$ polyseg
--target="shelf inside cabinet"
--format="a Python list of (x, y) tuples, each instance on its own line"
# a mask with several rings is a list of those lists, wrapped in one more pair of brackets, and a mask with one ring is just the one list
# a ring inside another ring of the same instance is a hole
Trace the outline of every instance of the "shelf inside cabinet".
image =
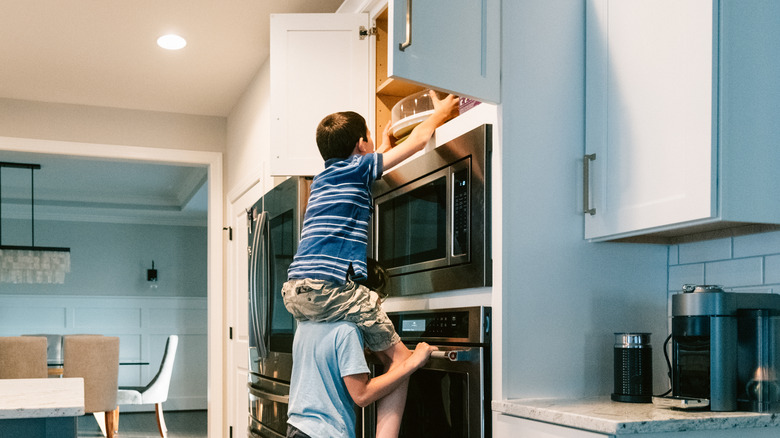
[(402, 98), (423, 90), (426, 88), (424, 87), (401, 80), (386, 77), (382, 84), (377, 88), (376, 95), (389, 96)]

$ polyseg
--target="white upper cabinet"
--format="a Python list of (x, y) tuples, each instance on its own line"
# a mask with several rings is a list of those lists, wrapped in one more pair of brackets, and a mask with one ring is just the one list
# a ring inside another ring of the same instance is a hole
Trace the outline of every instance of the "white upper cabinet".
[(389, 0), (389, 25), (388, 76), (399, 78), (459, 95), (498, 104), (500, 97), (500, 0)]
[(587, 0), (586, 21), (586, 155), (583, 161), (583, 204), (586, 239), (605, 240), (642, 236), (650, 240), (673, 239), (726, 228), (748, 230), (748, 225), (780, 223), (780, 179), (776, 175), (780, 165), (780, 51), (780, 2), (691, 0), (630, 1), (626, 0)]
[(324, 162), (316, 146), (315, 133), (317, 125), (326, 115), (340, 111), (354, 111), (365, 116), (369, 113), (370, 106), (369, 93), (369, 43), (373, 43), (371, 38), (360, 35), (360, 27), (369, 28), (368, 14), (277, 14), (271, 16), (270, 78), (271, 150), (271, 175), (315, 175), (324, 169)]

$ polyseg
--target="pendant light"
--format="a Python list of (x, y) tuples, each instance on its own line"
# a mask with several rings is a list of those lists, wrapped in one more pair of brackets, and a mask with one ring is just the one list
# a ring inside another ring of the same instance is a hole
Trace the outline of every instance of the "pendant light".
[(65, 274), (70, 272), (70, 248), (35, 246), (34, 211), (34, 171), (42, 167), (38, 164), (0, 162), (0, 173), (4, 168), (25, 169), (30, 169), (31, 187), (30, 203), (31, 213), (31, 246), (3, 245), (2, 240), (2, 182), (0, 178), (0, 283), (29, 283), (34, 284), (53, 283), (64, 284)]

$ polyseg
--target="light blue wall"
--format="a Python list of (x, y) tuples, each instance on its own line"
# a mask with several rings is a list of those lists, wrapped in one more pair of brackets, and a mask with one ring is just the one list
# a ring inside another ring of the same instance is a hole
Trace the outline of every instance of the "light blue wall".
[[(121, 385), (142, 386), (149, 382), (158, 368), (167, 335), (176, 334), (181, 336), (169, 399), (165, 406), (166, 410), (191, 409), (207, 409), (207, 308), (207, 239), (205, 227), (53, 221), (35, 220), (35, 245), (40, 246), (70, 247), (71, 251), (71, 272), (66, 275), (65, 284), (16, 284), (0, 283), (0, 336), (39, 333), (71, 334), (78, 333), (96, 333), (120, 337), (120, 357), (124, 360), (149, 362), (149, 366), (122, 366), (119, 377)], [(2, 224), (2, 243), (8, 245), (30, 245), (30, 221), (3, 219)], [(156, 289), (150, 288), (145, 276), (153, 259), (158, 270), (159, 281)], [(123, 411), (150, 410), (149, 406), (135, 408), (127, 406)]]
[[(66, 275), (65, 284), (0, 284), (0, 294), (13, 294), (128, 296), (207, 297), (207, 236), (205, 227), (50, 221), (35, 220), (35, 245), (40, 246), (69, 247), (71, 251), (71, 272)], [(2, 240), (4, 245), (30, 245), (30, 221), (3, 219)], [(158, 289), (151, 289), (146, 280), (146, 270), (150, 268), (153, 259), (159, 276)]]
[(684, 284), (714, 284), (737, 291), (747, 291), (780, 293), (780, 232), (765, 233), (669, 246), (669, 271), (668, 290), (670, 294), (679, 292)]
[(580, 0), (520, 0), (502, 2), (502, 58), (503, 272), (503, 398), (572, 397), (610, 394), (613, 390), (613, 356), (614, 332), (643, 331), (654, 333), (656, 389), (666, 386), (661, 345), (666, 333), (667, 246), (589, 242), (584, 241), (581, 193), (581, 172), (584, 143), (584, 3)]

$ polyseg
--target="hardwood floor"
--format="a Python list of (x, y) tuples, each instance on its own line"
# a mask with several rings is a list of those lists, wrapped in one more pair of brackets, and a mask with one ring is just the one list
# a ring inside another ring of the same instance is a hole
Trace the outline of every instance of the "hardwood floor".
[[(168, 430), (168, 438), (207, 438), (207, 410), (198, 410), (196, 411), (175, 411), (165, 412), (165, 420)], [(120, 414), (118, 438), (160, 438), (154, 412), (129, 412)], [(87, 415), (78, 418), (78, 438), (99, 438), (103, 436), (93, 416)]]

